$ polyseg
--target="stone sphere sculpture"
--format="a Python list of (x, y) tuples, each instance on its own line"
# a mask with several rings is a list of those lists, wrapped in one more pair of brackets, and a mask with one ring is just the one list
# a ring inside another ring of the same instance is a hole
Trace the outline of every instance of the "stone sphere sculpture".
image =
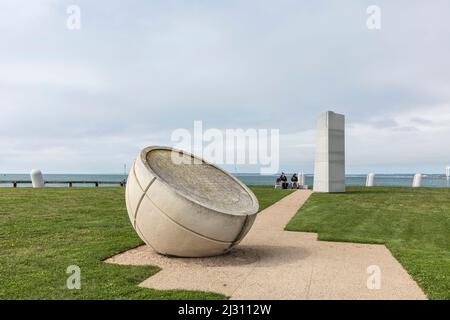
[(258, 201), (253, 192), (237, 179), (218, 167), (186, 152), (166, 147), (153, 146), (143, 149), (134, 162), (129, 174), (126, 189), (126, 201), (128, 214), (134, 229), (143, 241), (159, 253), (170, 256), (187, 257), (201, 257), (219, 255), (227, 252), (241, 241), (250, 229), (256, 217), (259, 207)]

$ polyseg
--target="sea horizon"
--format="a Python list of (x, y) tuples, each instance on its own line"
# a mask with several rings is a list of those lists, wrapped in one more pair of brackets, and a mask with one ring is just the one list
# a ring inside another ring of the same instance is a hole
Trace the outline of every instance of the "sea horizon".
[[(67, 174), (59, 173), (43, 174), (45, 181), (80, 181), (119, 182), (127, 179), (128, 174), (112, 173), (108, 174), (104, 173), (65, 173)], [(374, 186), (395, 186), (410, 187), (415, 173), (376, 173), (375, 177)], [(232, 173), (231, 174), (247, 185), (274, 185), (275, 181), (279, 174), (274, 174), (264, 175), (257, 173)], [(449, 181), (444, 174), (436, 173), (423, 173), (422, 182), (422, 187), (449, 187)], [(20, 173), (0, 173), (0, 187), (12, 187), (8, 181), (31, 181), (30, 174)], [(345, 175), (347, 186), (365, 186), (367, 173), (354, 173)], [(305, 185), (313, 185), (313, 173), (305, 173)], [(91, 187), (95, 184), (78, 184), (74, 183), (75, 187)], [(53, 184), (48, 187), (67, 187), (67, 184)], [(17, 185), (20, 187), (30, 187), (32, 184), (25, 183)], [(286, 173), (289, 178), (294, 173)], [(118, 186), (114, 185), (102, 184), (102, 186)]]

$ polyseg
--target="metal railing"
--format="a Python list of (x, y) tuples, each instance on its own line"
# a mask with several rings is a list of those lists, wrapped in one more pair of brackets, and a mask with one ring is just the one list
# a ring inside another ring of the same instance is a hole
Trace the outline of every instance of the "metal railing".
[[(122, 187), (126, 186), (126, 182), (125, 180), (121, 181), (88, 181), (90, 180), (82, 181), (78, 181), (74, 180), (76, 181), (45, 181), (45, 184), (55, 184), (68, 185), (68, 187), (73, 187), (74, 184), (90, 184), (96, 186), (94, 187), (98, 187), (103, 184), (104, 185), (118, 185)], [(32, 184), (32, 180), (0, 180), (0, 185), (5, 184), (10, 184), (15, 188), (20, 184)]]

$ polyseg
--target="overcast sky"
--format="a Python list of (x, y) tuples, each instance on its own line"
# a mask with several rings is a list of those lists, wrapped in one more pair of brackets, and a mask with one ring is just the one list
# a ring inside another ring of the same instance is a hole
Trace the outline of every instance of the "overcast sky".
[[(154, 144), (171, 145), (170, 134), (177, 128), (193, 129), (194, 120), (202, 120), (204, 128), (280, 128), (280, 158), (282, 170), (312, 172), (314, 157), (314, 137), (317, 117), (321, 111), (332, 110), (346, 115), (347, 173), (382, 172), (443, 172), (450, 159), (450, 6), (449, 0), (419, 1), (299, 1), (232, 0), (222, 1), (116, 1), (0, 0), (0, 173), (26, 173), (37, 167), (48, 173), (121, 173), (142, 148)], [(368, 6), (374, 4), (381, 8), (381, 30), (369, 30), (366, 25)], [(81, 10), (81, 30), (67, 29), (67, 6), (77, 4)], [(238, 171), (251, 170), (239, 166)]]

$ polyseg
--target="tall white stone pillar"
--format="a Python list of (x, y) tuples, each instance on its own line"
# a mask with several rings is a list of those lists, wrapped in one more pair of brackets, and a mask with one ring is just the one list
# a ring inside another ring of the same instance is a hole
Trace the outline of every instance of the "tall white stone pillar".
[(315, 160), (314, 175), (314, 183), (313, 190), (316, 192), (345, 192), (345, 119), (344, 115), (335, 113), (331, 111), (328, 111), (320, 114), (318, 125)]

